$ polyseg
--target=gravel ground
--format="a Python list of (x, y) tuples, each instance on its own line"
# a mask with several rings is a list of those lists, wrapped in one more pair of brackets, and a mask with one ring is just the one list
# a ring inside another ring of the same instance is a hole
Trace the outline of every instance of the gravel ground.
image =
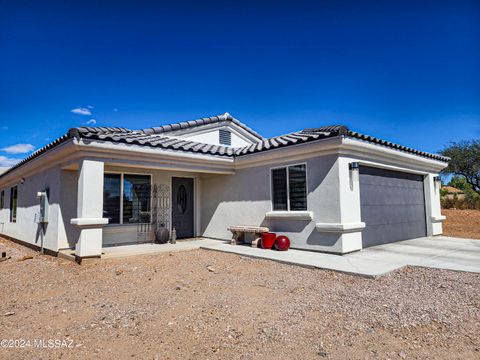
[(443, 226), (444, 235), (447, 236), (476, 239), (480, 239), (480, 210), (469, 210), (447, 209), (442, 209), (442, 214), (446, 216), (447, 218)]
[(12, 258), (0, 263), (0, 339), (60, 339), (73, 348), (44, 349), (34, 348), (0, 348), (0, 359), (86, 359), (95, 357), (102, 359), (259, 359), (480, 359), (480, 274), (420, 268), (407, 268), (375, 280), (315, 269), (311, 269), (205, 250), (117, 259), (95, 261), (79, 266), (66, 260), (41, 255), (6, 240), (0, 240)]

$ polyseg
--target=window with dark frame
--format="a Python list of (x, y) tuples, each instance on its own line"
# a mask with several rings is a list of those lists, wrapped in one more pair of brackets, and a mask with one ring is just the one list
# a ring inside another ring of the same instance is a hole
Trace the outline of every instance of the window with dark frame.
[(151, 175), (116, 174), (108, 173), (104, 175), (104, 198), (103, 217), (109, 219), (109, 224), (127, 224), (150, 223), (151, 180)]
[(280, 168), (272, 169), (271, 171), (272, 193), (272, 203), (274, 211), (300, 211), (307, 210), (307, 195), (306, 172), (306, 164), (300, 164)]
[(16, 222), (17, 217), (17, 213), (18, 191), (17, 186), (15, 186), (11, 188), (10, 197), (10, 222)]
[(231, 144), (231, 132), (227, 130), (223, 129), (220, 129), (219, 132), (219, 143), (222, 145), (226, 145), (230, 146)]
[(0, 194), (0, 209), (4, 209), (5, 207), (5, 192), (3, 189)]

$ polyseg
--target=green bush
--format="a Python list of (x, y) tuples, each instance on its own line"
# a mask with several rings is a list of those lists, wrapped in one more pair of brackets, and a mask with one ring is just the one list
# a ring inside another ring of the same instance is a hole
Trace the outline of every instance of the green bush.
[(469, 194), (465, 194), (465, 198), (459, 199), (458, 196), (454, 196), (453, 198), (441, 197), (441, 207), (444, 209), (463, 209), (461, 210), (473, 209), (480, 210), (480, 196), (469, 196)]

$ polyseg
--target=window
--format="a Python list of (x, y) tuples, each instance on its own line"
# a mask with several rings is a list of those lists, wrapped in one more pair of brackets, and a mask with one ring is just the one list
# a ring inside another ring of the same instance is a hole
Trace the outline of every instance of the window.
[(16, 222), (17, 214), (17, 203), (18, 195), (17, 186), (15, 186), (11, 188), (10, 197), (10, 222)]
[(3, 189), (0, 194), (0, 209), (4, 209), (5, 207), (5, 192)]
[(231, 144), (231, 132), (227, 130), (221, 129), (219, 131), (219, 143), (222, 145), (226, 145), (230, 146)]
[(121, 174), (104, 174), (104, 198), (103, 213), (103, 217), (109, 219), (109, 223), (116, 224), (120, 224), (120, 214), (121, 198), (120, 194), (121, 190)]
[(125, 224), (150, 223), (150, 209), (151, 187), (151, 179), (149, 175), (115, 174), (104, 174), (104, 203), (103, 214), (104, 218), (108, 218), (110, 224)]
[(271, 170), (272, 192), (273, 211), (298, 211), (307, 210), (307, 196), (306, 173), (306, 164), (300, 164)]
[(150, 176), (138, 175), (129, 175), (125, 174), (123, 182), (123, 223), (150, 223)]

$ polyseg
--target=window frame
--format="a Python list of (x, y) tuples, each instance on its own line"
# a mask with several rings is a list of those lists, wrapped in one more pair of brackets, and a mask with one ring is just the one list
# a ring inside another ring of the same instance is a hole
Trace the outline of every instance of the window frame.
[[(10, 188), (10, 199), (9, 210), (10, 208), (9, 221), (11, 223), (16, 223), (17, 221), (18, 201), (18, 185), (15, 185)], [(14, 191), (16, 195), (16, 202), (13, 201), (14, 197)]]
[[(153, 185), (153, 177), (152, 173), (137, 173), (131, 172), (109, 171), (105, 171), (103, 175), (109, 174), (120, 175), (120, 206), (119, 217), (120, 223), (110, 223), (105, 226), (135, 226), (139, 224), (145, 224), (143, 223), (126, 223), (128, 224), (123, 223), (123, 204), (124, 198), (123, 200), (124, 192), (124, 175), (132, 175), (149, 176), (151, 189), (152, 189)], [(152, 205), (152, 190), (150, 193), (150, 224), (152, 220), (152, 213), (151, 209)], [(102, 210), (103, 212), (103, 205)]]
[(5, 208), (5, 190), (1, 190), (0, 195), (0, 210), (6, 209)]
[[(269, 168), (270, 192), (271, 202), (270, 200), (271, 211), (276, 212), (303, 212), (308, 211), (308, 167), (306, 162), (299, 163), (293, 163), (291, 164), (272, 167)], [(290, 194), (289, 167), (297, 166), (304, 165), (305, 167), (305, 187), (306, 191), (305, 195), (306, 209), (304, 210), (290, 210)], [(286, 169), (287, 206), (287, 210), (274, 210), (274, 204), (273, 200), (274, 200), (272, 171), (278, 169)]]

